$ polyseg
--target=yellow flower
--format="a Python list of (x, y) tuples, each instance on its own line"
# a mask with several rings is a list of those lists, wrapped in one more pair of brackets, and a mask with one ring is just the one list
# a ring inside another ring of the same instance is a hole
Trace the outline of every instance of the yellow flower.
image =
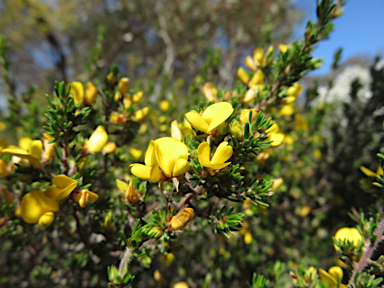
[(149, 113), (149, 107), (146, 107), (137, 111), (132, 114), (131, 119), (134, 122), (139, 122), (145, 120)]
[(52, 178), (52, 183), (58, 187), (50, 186), (45, 187), (45, 191), (44, 193), (46, 197), (51, 198), (55, 200), (61, 200), (66, 199), (77, 186), (78, 185), (78, 181), (74, 180), (69, 177), (65, 175), (58, 175)]
[(129, 153), (133, 156), (135, 160), (139, 159), (142, 155), (143, 153), (144, 152), (140, 150), (135, 148), (130, 148)]
[[(333, 266), (326, 272), (325, 270), (321, 269), (319, 269), (319, 274), (320, 280), (322, 283), (330, 285), (331, 288), (336, 288), (338, 287), (337, 284), (343, 277), (343, 273), (342, 268), (341, 268), (337, 266)], [(342, 288), (347, 287), (346, 285), (342, 284), (341, 283), (339, 287)]]
[(253, 236), (252, 235), (248, 230), (244, 236), (244, 242), (245, 244), (249, 244), (252, 243), (253, 239)]
[(170, 223), (170, 229), (174, 231), (179, 230), (185, 227), (192, 219), (194, 215), (194, 210), (191, 208), (184, 208), (183, 210), (178, 212), (176, 215), (171, 218)]
[(188, 112), (185, 116), (190, 123), (192, 127), (207, 134), (211, 134), (213, 130), (226, 121), (230, 117), (234, 110), (231, 104), (227, 102), (221, 102), (209, 106), (201, 115), (195, 111)]
[(116, 152), (117, 148), (117, 146), (115, 142), (106, 142), (108, 143), (104, 146), (103, 151), (106, 154), (114, 154)]
[[(33, 140), (31, 141), (30, 141), (28, 145), (29, 145), (27, 149), (24, 149), (14, 146), (9, 146), (1, 151), (2, 154), (7, 155), (12, 155), (23, 159), (28, 161), (32, 166), (37, 167), (39, 164), (42, 152), (43, 145), (42, 141), (38, 140)], [(25, 148), (27, 148), (26, 147), (25, 143), (21, 143), (22, 141), (20, 141), (20, 144)]]
[(190, 166), (188, 160), (189, 153), (186, 145), (182, 142), (173, 138), (169, 137), (164, 137), (158, 139), (154, 141), (155, 145), (155, 151), (158, 164), (160, 168), (167, 177), (171, 177), (180, 175), (185, 173), (189, 170)]
[(293, 115), (294, 111), (294, 105), (292, 104), (287, 104), (289, 105), (285, 105), (280, 109), (279, 114), (283, 116), (289, 116)]
[(117, 113), (119, 112), (113, 111), (111, 114), (110, 119), (114, 124), (119, 125), (123, 125), (127, 122), (127, 118), (126, 115), (122, 114)]
[(27, 193), (23, 198), (21, 202), (21, 208), (20, 212), (22, 217), (25, 222), (30, 223), (39, 223), (39, 226), (47, 225), (51, 224), (54, 219), (54, 215), (53, 212), (59, 211), (59, 207), (56, 201), (45, 196), (43, 192), (39, 190), (34, 190), (34, 191)]
[(95, 193), (88, 190), (82, 190), (77, 193), (74, 194), (73, 198), (79, 205), (79, 206), (83, 208), (87, 205), (89, 201), (94, 202), (98, 200), (99, 196)]
[(115, 84), (117, 80), (115, 74), (111, 71), (107, 76), (107, 78), (106, 76), (108, 82), (112, 85), (113, 85)]
[(86, 149), (88, 152), (95, 153), (100, 152), (108, 142), (108, 135), (104, 127), (100, 125), (99, 125), (92, 134), (89, 139), (86, 143)]
[(257, 67), (255, 63), (250, 55), (249, 55), (245, 58), (244, 63), (250, 70), (255, 71), (257, 70)]
[(284, 182), (283, 178), (281, 177), (274, 179), (274, 182), (272, 186), (271, 187), (272, 190), (275, 190), (279, 188)]
[(249, 120), (249, 113), (252, 112), (251, 120), (254, 121), (255, 121), (257, 115), (259, 111), (258, 109), (243, 109), (240, 113), (240, 118), (241, 124), (244, 124), (248, 122)]
[(141, 195), (133, 186), (133, 182), (131, 180), (129, 184), (128, 184), (125, 182), (118, 179), (116, 179), (116, 183), (120, 191), (124, 194), (125, 198), (130, 204), (134, 204), (140, 201)]
[(265, 132), (269, 133), (269, 136), (268, 141), (274, 141), (270, 144), (273, 148), (274, 147), (281, 145), (284, 140), (285, 136), (280, 130), (279, 126), (275, 123)]
[[(334, 237), (336, 240), (341, 241), (346, 240), (352, 242), (354, 246), (358, 246), (359, 244), (359, 242), (363, 242), (364, 240), (362, 236), (359, 232), (358, 229), (354, 228), (342, 227), (344, 228), (340, 228), (336, 233)], [(338, 250), (336, 245), (334, 244), (335, 249)]]
[(187, 282), (179, 282), (175, 284), (174, 284), (172, 288), (189, 288), (189, 284), (188, 286)]
[(248, 84), (249, 83), (250, 79), (248, 75), (244, 69), (240, 67), (237, 72), (237, 75), (240, 80), (245, 84)]
[(198, 157), (199, 161), (202, 166), (216, 170), (218, 170), (222, 169), (230, 164), (232, 162), (223, 163), (226, 161), (232, 156), (233, 152), (232, 146), (228, 146), (228, 142), (222, 142), (217, 148), (214, 155), (213, 156), (211, 160), (210, 155), (210, 147), (208, 143), (207, 142), (203, 142), (199, 145), (198, 150)]
[(44, 151), (42, 155), (43, 162), (44, 161), (48, 161), (55, 156), (55, 151), (54, 147), (57, 146), (57, 143), (49, 143), (50, 139), (51, 140), (55, 138), (45, 133), (43, 135), (43, 141)]
[(123, 95), (128, 91), (128, 87), (129, 85), (130, 79), (126, 77), (124, 77), (120, 79), (118, 84), (118, 88), (119, 92)]
[(113, 214), (112, 216), (112, 211), (109, 211), (106, 216), (104, 220), (104, 226), (106, 230), (111, 230), (114, 226), (113, 217), (112, 219)]
[(210, 101), (214, 101), (216, 97), (217, 93), (217, 89), (215, 87), (212, 83), (206, 82), (208, 83), (205, 83), (202, 89), (202, 91), (204, 95), (208, 102)]
[(88, 82), (85, 90), (84, 92), (84, 87), (82, 83), (80, 82), (72, 82), (71, 85), (71, 93), (72, 93), (75, 104), (77, 104), (81, 101), (83, 101), (83, 106), (85, 105), (89, 105), (95, 102), (97, 97), (98, 91), (96, 86), (90, 82)]
[(249, 88), (245, 94), (243, 99), (243, 103), (249, 103), (253, 101), (255, 97), (255, 96), (263, 87), (263, 85), (253, 85), (253, 86)]
[(290, 45), (280, 44), (279, 43), (279, 48), (282, 53), (284, 53), (288, 50), (289, 46)]
[(142, 135), (146, 133), (148, 126), (148, 125), (144, 123), (140, 125), (138, 132), (141, 136)]
[(252, 78), (249, 83), (249, 87), (257, 86), (262, 84), (264, 80), (264, 76), (262, 71), (261, 70), (257, 70), (254, 74)]
[(160, 261), (168, 266), (173, 262), (174, 258), (174, 254), (170, 253), (169, 252), (166, 256), (162, 255), (160, 258)]
[(283, 99), (284, 103), (289, 104), (295, 101), (296, 99), (300, 94), (303, 88), (298, 82), (297, 82), (292, 85), (292, 86), (287, 89), (288, 97), (284, 98)]
[(166, 111), (168, 110), (170, 106), (170, 102), (168, 100), (164, 100), (160, 103), (159, 107), (162, 111)]
[(376, 177), (380, 175), (383, 175), (383, 170), (381, 166), (379, 166), (376, 172), (376, 173), (373, 171), (363, 166), (360, 166), (360, 169), (366, 176), (371, 177)]
[(144, 96), (143, 91), (139, 91), (135, 93), (132, 96), (132, 102), (134, 103), (136, 103), (140, 102), (140, 101), (143, 97)]

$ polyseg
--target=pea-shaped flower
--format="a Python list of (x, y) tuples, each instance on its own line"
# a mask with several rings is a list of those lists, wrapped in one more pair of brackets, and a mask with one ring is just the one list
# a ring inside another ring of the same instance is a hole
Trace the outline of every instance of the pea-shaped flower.
[(33, 140), (28, 143), (29, 147), (26, 149), (20, 148), (16, 146), (11, 145), (1, 151), (2, 155), (10, 155), (18, 157), (28, 161), (32, 166), (37, 167), (39, 164), (42, 152), (43, 144), (41, 140)]
[(191, 208), (186, 208), (184, 209), (171, 218), (170, 223), (170, 229), (174, 231), (179, 230), (185, 227), (192, 219), (194, 215), (194, 210)]
[(209, 145), (207, 142), (203, 142), (199, 145), (198, 150), (198, 157), (199, 161), (202, 166), (216, 170), (218, 170), (222, 169), (230, 164), (232, 162), (225, 162), (232, 156), (233, 152), (232, 146), (228, 146), (228, 142), (222, 142), (217, 148), (212, 158), (211, 159), (210, 154), (211, 150)]
[(88, 190), (82, 190), (77, 193), (74, 194), (73, 199), (75, 201), (79, 204), (80, 207), (85, 208), (89, 201), (90, 202), (95, 202), (99, 197), (97, 194)]
[[(340, 228), (336, 233), (334, 237), (336, 240), (341, 241), (346, 240), (351, 242), (355, 245), (353, 246), (358, 246), (359, 244), (359, 242), (363, 242), (364, 240), (362, 236), (356, 228), (342, 227), (344, 228)], [(337, 250), (337, 246), (334, 244), (335, 249)]]
[(232, 114), (234, 110), (231, 104), (227, 102), (221, 102), (209, 106), (201, 115), (197, 111), (192, 111), (188, 112), (185, 116), (190, 123), (192, 127), (207, 134), (211, 134), (213, 130), (228, 119)]
[(45, 192), (44, 192), (46, 197), (51, 198), (57, 200), (61, 200), (66, 199), (77, 186), (78, 185), (78, 181), (74, 180), (69, 177), (65, 175), (58, 175), (52, 178), (52, 183), (57, 186), (56, 187), (52, 186), (47, 186)]
[(95, 102), (97, 97), (98, 91), (96, 86), (90, 82), (87, 83), (86, 89), (84, 89), (83, 83), (79, 82), (72, 82), (71, 85), (71, 93), (72, 93), (75, 104), (77, 104), (81, 101), (83, 101), (83, 106), (85, 105), (89, 105)]
[(58, 203), (54, 200), (45, 196), (43, 192), (39, 190), (35, 190), (26, 194), (23, 198), (21, 202), (21, 215), (24, 221), (28, 223), (39, 223), (39, 226), (46, 226), (52, 223), (54, 219), (54, 212), (59, 211)]
[(131, 180), (129, 184), (128, 184), (125, 182), (118, 179), (116, 179), (116, 183), (120, 191), (124, 194), (125, 198), (130, 204), (134, 204), (140, 201), (141, 195), (133, 186), (133, 182)]
[(132, 164), (131, 173), (144, 180), (150, 180), (153, 182), (158, 182), (162, 177), (162, 173), (168, 177), (175, 177), (185, 173), (189, 170), (190, 166), (188, 160), (189, 153), (186, 145), (182, 142), (176, 139), (169, 137), (164, 137), (150, 142), (148, 149), (146, 152), (144, 161), (145, 165), (141, 164)]
[(343, 277), (343, 273), (342, 268), (341, 268), (337, 266), (333, 266), (326, 272), (325, 270), (321, 269), (319, 269), (319, 273), (320, 281), (325, 284), (328, 284), (331, 288), (335, 288), (338, 287), (343, 288), (347, 287), (346, 285), (342, 284), (341, 283), (339, 287), (337, 284)]

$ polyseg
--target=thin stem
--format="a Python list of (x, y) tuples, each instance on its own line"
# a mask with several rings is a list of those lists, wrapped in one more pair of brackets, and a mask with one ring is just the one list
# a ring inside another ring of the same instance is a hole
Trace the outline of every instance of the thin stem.
[(73, 211), (73, 215), (75, 219), (76, 223), (76, 229), (78, 233), (80, 239), (84, 244), (87, 248), (88, 246), (88, 242), (82, 233), (82, 229), (77, 213), (76, 209), (74, 205), (72, 205)]
[(377, 228), (376, 229), (375, 233), (376, 237), (375, 242), (371, 244), (369, 239), (366, 240), (364, 246), (364, 250), (363, 254), (358, 262), (354, 264), (354, 268), (352, 274), (350, 278), (349, 284), (353, 284), (356, 285), (355, 280), (357, 274), (362, 272), (366, 265), (372, 262), (370, 258), (371, 258), (372, 254), (379, 243), (382, 239), (382, 238), (384, 231), (384, 213), (382, 212), (382, 208), (380, 205), (379, 209), (380, 213), (380, 221)]

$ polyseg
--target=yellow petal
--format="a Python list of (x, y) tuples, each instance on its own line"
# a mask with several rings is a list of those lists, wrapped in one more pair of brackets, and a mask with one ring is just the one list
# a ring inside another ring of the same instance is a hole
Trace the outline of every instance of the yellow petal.
[(173, 176), (176, 176), (184, 174), (189, 171), (190, 166), (189, 162), (185, 159), (177, 159), (174, 166), (173, 171)]
[(289, 104), (295, 102), (296, 98), (296, 97), (293, 96), (289, 96), (282, 99), (283, 100), (285, 104)]
[(95, 153), (100, 152), (104, 147), (108, 141), (108, 135), (104, 127), (100, 125), (99, 125), (92, 134), (89, 139), (86, 145), (86, 148), (88, 152)]
[(328, 272), (334, 279), (338, 279), (338, 278), (342, 279), (343, 277), (343, 271), (341, 267), (337, 266), (332, 266), (334, 267), (329, 268)]
[(189, 284), (188, 286), (187, 282), (179, 282), (175, 284), (171, 287), (174, 288), (189, 288)]
[(143, 151), (140, 150), (135, 148), (130, 148), (129, 153), (130, 151), (130, 153), (133, 157), (136, 160), (140, 158), (143, 154)]
[(10, 146), (7, 148), (2, 150), (1, 153), (5, 155), (11, 155), (16, 156), (23, 159), (27, 160), (29, 163), (35, 167), (38, 166), (39, 162), (40, 159), (34, 155), (33, 155), (26, 151), (20, 148), (14, 146)]
[(146, 107), (142, 109), (135, 112), (132, 116), (132, 120), (133, 122), (137, 122), (145, 120), (146, 116), (147, 117), (149, 113), (149, 107)]
[(240, 113), (239, 119), (240, 117), (241, 124), (244, 124), (248, 122), (249, 120), (249, 113), (252, 112), (251, 119), (253, 121), (255, 120), (257, 115), (259, 111), (258, 109), (243, 109)]
[(244, 242), (245, 244), (249, 244), (252, 243), (253, 239), (252, 234), (249, 232), (247, 232), (244, 236)]
[(369, 169), (363, 166), (360, 166), (360, 169), (366, 176), (371, 177), (376, 177), (377, 175), (376, 173)]
[(49, 226), (53, 221), (55, 217), (54, 213), (52, 212), (46, 212), (39, 218), (38, 222), (38, 226), (40, 227), (45, 226)]
[(46, 197), (51, 198), (56, 200), (59, 195), (61, 194), (62, 190), (62, 189), (57, 187), (51, 186), (46, 186), (45, 189), (44, 193)]
[(21, 202), (21, 215), (25, 222), (30, 223), (38, 223), (39, 219), (43, 215), (47, 212), (56, 212), (60, 209), (56, 201), (50, 198), (46, 197), (42, 191), (38, 190), (35, 190), (26, 194), (23, 198)]
[(280, 109), (279, 114), (283, 116), (291, 116), (294, 112), (294, 105), (292, 104), (288, 104), (290, 105), (285, 105)]
[[(116, 182), (117, 186), (122, 193), (126, 193), (126, 192), (128, 188), (128, 184), (125, 182), (118, 179), (116, 179)], [(132, 164), (135, 165), (142, 165), (140, 164)]]
[(288, 95), (291, 96), (298, 97), (300, 94), (303, 88), (302, 85), (301, 85), (298, 82), (294, 83), (291, 87), (290, 86), (287, 90)]
[(381, 166), (379, 166), (376, 173), (378, 175), (383, 175), (383, 170)]
[(126, 198), (129, 203), (134, 204), (140, 201), (141, 195), (133, 186), (132, 181), (131, 181), (126, 192)]
[(148, 148), (145, 154), (145, 158), (144, 161), (145, 165), (150, 166), (155, 166), (157, 162), (156, 157), (156, 155), (154, 151), (155, 144), (153, 140), (151, 140), (149, 144)]
[(116, 152), (117, 148), (117, 146), (115, 142), (109, 142), (104, 146), (103, 151), (104, 153), (109, 154), (114, 154)]
[(151, 168), (151, 179), (150, 177), (151, 182), (155, 183), (159, 182), (159, 181), (163, 176), (161, 171), (158, 165), (156, 165)]
[[(132, 102), (134, 103), (138, 103), (143, 97), (143, 91), (140, 91), (138, 92), (134, 94), (133, 94), (132, 98)], [(149, 109), (147, 106), (146, 109), (147, 107), (149, 111)]]
[(22, 137), (21, 139), (20, 137), (18, 144), (20, 148), (26, 151), (29, 151), (30, 145), (30, 144), (32, 141), (33, 140), (29, 137)]
[(276, 147), (282, 144), (284, 140), (285, 136), (284, 134), (279, 132), (280, 133), (270, 133), (268, 140), (269, 141), (274, 141), (270, 144), (272, 147)]
[(321, 282), (332, 286), (333, 285), (337, 285), (337, 280), (332, 277), (329, 273), (322, 269), (319, 269), (319, 274), (320, 280)]
[(209, 127), (208, 123), (195, 111), (193, 111), (186, 113), (185, 116), (189, 123), (190, 123), (192, 127), (200, 131), (207, 133), (207, 131)]
[(258, 90), (256, 86), (255, 86), (251, 87), (251, 88), (247, 90), (246, 94), (244, 95), (243, 102), (245, 103), (249, 103), (253, 101), (255, 97), (255, 94), (257, 91)]
[(143, 180), (150, 180), (151, 178), (151, 173), (152, 167), (141, 164), (133, 164), (129, 166), (131, 167), (131, 173), (137, 177)]
[[(232, 156), (233, 152), (233, 150), (231, 146), (228, 146), (228, 142), (222, 142), (217, 148), (214, 155), (211, 160), (211, 164), (221, 164), (227, 161)], [(227, 163), (225, 164), (231, 164), (229, 163), (231, 162)]]
[[(336, 233), (334, 237), (335, 239), (340, 241), (347, 240), (353, 243), (355, 246), (359, 244), (359, 241), (363, 242), (364, 240), (362, 236), (356, 228), (352, 228), (345, 227), (341, 228), (336, 232)], [(337, 247), (338, 246), (334, 245), (335, 249), (337, 249)]]
[(198, 150), (198, 157), (199, 161), (202, 166), (209, 165), (211, 161), (210, 160), (210, 147), (208, 143), (207, 142), (203, 142), (199, 145)]
[(219, 102), (221, 103), (217, 103), (210, 106), (203, 112), (202, 117), (209, 125), (208, 129), (207, 129), (206, 133), (210, 133), (210, 132), (228, 119), (232, 114), (234, 110), (231, 104), (227, 102)]
[(262, 71), (261, 70), (257, 70), (257, 71), (253, 76), (251, 80), (248, 85), (249, 85), (249, 87), (255, 86), (256, 85), (260, 85), (262, 84), (264, 80), (264, 76)]
[(249, 80), (250, 80), (248, 75), (244, 69), (240, 67), (237, 72), (237, 75), (240, 80), (245, 84), (248, 84)]
[(173, 138), (169, 137), (165, 137), (154, 140), (155, 144), (155, 151), (158, 164), (160, 168), (166, 176), (171, 177), (177, 159), (182, 158), (187, 159), (189, 154), (187, 146), (182, 142)]
[(180, 128), (179, 128), (177, 120), (174, 120), (171, 124), (171, 137), (176, 139), (180, 141), (181, 141), (182, 137), (182, 134)]
[(56, 185), (57, 187), (62, 188), (62, 192), (53, 199), (59, 200), (62, 200), (68, 197), (71, 192), (77, 187), (78, 183), (78, 181), (74, 180), (69, 177), (65, 175), (58, 175), (53, 178), (52, 179), (52, 183)]
[(72, 82), (71, 85), (71, 91), (70, 91), (73, 96), (74, 102), (76, 104), (80, 103), (79, 102), (84, 100), (84, 88), (82, 83), (80, 82)]
[(128, 86), (130, 81), (129, 79), (130, 78), (124, 77), (120, 79), (118, 85), (118, 89), (120, 93), (124, 95), (128, 90)]
[(275, 190), (279, 188), (284, 182), (283, 178), (281, 177), (274, 179), (274, 182), (272, 186), (271, 187), (272, 190)]
[(42, 153), (43, 145), (42, 141), (40, 140), (33, 140), (30, 145), (30, 153), (35, 156), (39, 159), (40, 159)]
[(280, 44), (279, 47), (280, 51), (283, 53), (285, 53), (288, 49), (289, 45)]
[(168, 110), (170, 106), (170, 102), (168, 100), (164, 100), (160, 103), (159, 107), (162, 111), (166, 111)]
[(247, 67), (251, 70), (256, 71), (257, 69), (257, 68), (251, 56), (249, 56), (249, 55), (245, 58), (244, 63), (246, 66)]
[(44, 152), (42, 156), (45, 161), (46, 161), (54, 157), (55, 156), (55, 152), (54, 147), (57, 146), (57, 143), (49, 143), (50, 139), (51, 140), (55, 138), (45, 133), (43, 135), (43, 140)]
[(256, 65), (258, 66), (262, 66), (263, 62), (264, 54), (264, 50), (263, 48), (259, 48), (259, 49), (254, 50), (253, 54), (253, 58)]
[(95, 102), (98, 94), (98, 90), (96, 86), (93, 83), (89, 82), (88, 81), (86, 88), (85, 97), (84, 101), (86, 105), (89, 105)]
[(213, 84), (208, 82), (206, 83), (205, 83), (202, 89), (202, 91), (204, 95), (207, 100), (207, 101), (211, 101), (215, 100), (215, 98), (217, 94), (217, 90)]

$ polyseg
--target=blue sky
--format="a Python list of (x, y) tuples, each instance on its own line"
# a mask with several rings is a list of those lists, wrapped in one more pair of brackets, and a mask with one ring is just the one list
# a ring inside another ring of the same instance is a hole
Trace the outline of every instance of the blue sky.
[[(344, 13), (340, 18), (336, 19), (334, 25), (335, 31), (333, 31), (329, 39), (323, 41), (318, 44), (317, 48), (314, 52), (314, 57), (318, 58), (321, 57), (326, 57), (323, 67), (310, 74), (314, 75), (320, 75), (325, 74), (330, 71), (330, 67), (335, 52), (339, 47), (343, 48), (342, 56), (341, 60), (343, 61), (353, 56), (361, 56), (371, 58), (379, 54), (384, 56), (384, 0), (347, 0), (344, 8)], [(295, 4), (303, 9), (308, 18), (305, 19), (315, 19), (315, 0), (298, 0)], [(306, 22), (305, 20), (298, 28), (296, 37), (302, 37)]]

